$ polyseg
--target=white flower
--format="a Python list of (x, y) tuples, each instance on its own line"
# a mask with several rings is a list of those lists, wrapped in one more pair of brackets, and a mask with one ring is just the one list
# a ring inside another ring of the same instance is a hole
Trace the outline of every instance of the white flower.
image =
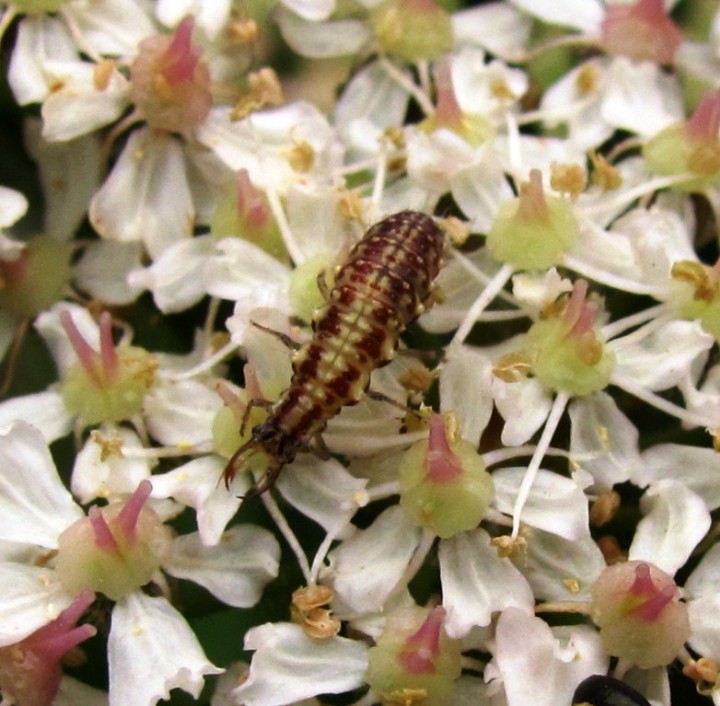
[[(125, 594), (115, 604), (108, 648), (110, 671), (110, 704), (154, 704), (158, 698), (167, 698), (171, 688), (182, 688), (197, 697), (203, 684), (203, 675), (221, 672), (207, 661), (197, 640), (182, 617), (164, 597), (151, 598), (138, 589)], [(58, 546), (58, 539), (65, 529), (84, 519), (84, 514), (62, 485), (40, 434), (27, 424), (17, 423), (0, 438), (0, 451), (5, 457), (0, 465), (6, 480), (10, 479), (0, 529), (1, 539), (39, 545), (52, 550)], [(245, 525), (228, 534), (228, 542), (207, 551), (191, 534), (172, 541), (166, 571), (180, 577), (190, 577), (233, 605), (250, 606), (258, 600), (263, 585), (277, 573), (279, 554), (277, 542), (265, 530)], [(0, 593), (0, 631), (5, 645), (21, 639), (52, 619), (52, 612), (71, 602), (72, 597), (65, 593), (62, 584), (67, 574), (58, 575), (51, 565), (41, 569), (21, 564), (4, 562), (2, 575), (14, 577)], [(19, 590), (24, 594), (23, 608), (10, 600)], [(18, 473), (18, 469), (33, 467), (33, 474)], [(167, 639), (172, 640), (173, 650), (167, 650)]]

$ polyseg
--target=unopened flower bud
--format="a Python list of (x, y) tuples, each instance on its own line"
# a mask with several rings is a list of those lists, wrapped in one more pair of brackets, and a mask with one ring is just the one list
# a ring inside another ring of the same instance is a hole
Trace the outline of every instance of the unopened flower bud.
[(676, 186), (681, 189), (692, 192), (700, 191), (717, 182), (720, 177), (720, 140), (718, 140), (718, 130), (720, 126), (720, 90), (706, 92), (692, 116), (687, 122), (670, 125), (648, 140), (643, 149), (643, 153), (648, 169), (655, 174), (672, 176), (676, 175), (689, 174), (688, 179)]
[(510, 264), (519, 270), (546, 269), (558, 264), (566, 250), (573, 244), (579, 231), (579, 225), (568, 200), (544, 194), (540, 170), (531, 170), (530, 181), (521, 185), (519, 196), (500, 205), (494, 221), (487, 235), (486, 243), (494, 257), (501, 262)]
[(385, 627), (375, 646), (368, 651), (368, 668), (365, 680), (384, 704), (416, 704), (426, 706), (446, 706), (453, 702), (453, 683), (461, 674), (461, 648), (459, 642), (449, 639), (443, 628), (445, 610), (440, 606), (429, 611), (419, 608), (401, 610), (388, 616)]
[(116, 347), (112, 339), (112, 323), (109, 315), (103, 314), (100, 320), (100, 351), (93, 350), (75, 326), (69, 313), (64, 311), (62, 324), (78, 357), (78, 362), (66, 370), (63, 378), (61, 392), (66, 408), (88, 425), (96, 424), (105, 421), (120, 421), (128, 419), (141, 412), (145, 394), (154, 383), (157, 365), (156, 358), (142, 348), (125, 345)]
[(103, 594), (113, 600), (118, 600), (149, 582), (159, 568), (169, 549), (172, 534), (156, 513), (145, 505), (152, 488), (150, 481), (143, 481), (135, 492), (125, 503), (91, 508), (88, 516), (76, 521), (61, 534), (58, 541), (57, 572), (65, 590), (71, 593), (90, 590)]
[(596, 308), (586, 300), (587, 283), (582, 280), (576, 283), (561, 316), (540, 320), (530, 327), (523, 342), (523, 352), (531, 362), (533, 374), (545, 388), (573, 396), (586, 394), (606, 388), (614, 368), (615, 358), (605, 347), (593, 325), (596, 314)]
[(679, 601), (680, 593), (672, 577), (650, 563), (641, 561), (629, 561), (608, 567), (600, 575), (593, 585), (591, 613), (592, 619), (600, 629), (600, 633), (607, 652), (643, 669), (669, 664), (676, 657), (690, 633), (687, 607)]
[(412, 522), (431, 531), (440, 537), (446, 538), (476, 527), (484, 517), (494, 497), (494, 485), (481, 457), (470, 443), (459, 439), (449, 438), (443, 417), (435, 413), (430, 420), (429, 439), (425, 441), (416, 442), (402, 457), (399, 468), (401, 491), (400, 505)]

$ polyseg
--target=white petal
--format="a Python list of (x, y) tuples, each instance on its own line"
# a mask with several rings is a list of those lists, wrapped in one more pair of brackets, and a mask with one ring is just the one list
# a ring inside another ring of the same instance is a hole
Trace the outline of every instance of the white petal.
[(559, 25), (565, 27), (571, 27), (590, 34), (598, 34), (600, 26), (605, 14), (605, 9), (599, 0), (511, 0), (512, 4), (524, 10), (530, 14), (552, 25)]
[(152, 257), (156, 257), (172, 243), (191, 235), (194, 213), (185, 170), (185, 162), (181, 145), (173, 138), (144, 127), (132, 134), (111, 173), (90, 204), (89, 217), (94, 227), (103, 238), (122, 241), (143, 241)]
[(69, 16), (84, 39), (99, 54), (108, 55), (135, 56), (139, 42), (157, 32), (157, 28), (151, 18), (148, 4), (142, 0), (94, 0), (93, 2), (69, 3), (63, 6), (62, 12)]
[(235, 702), (250, 706), (283, 706), (323, 693), (340, 693), (349, 691), (362, 685), (367, 667), (367, 647), (361, 642), (339, 637), (319, 640), (306, 636), (299, 625), (287, 623), (268, 623), (249, 630), (245, 638), (245, 650), (255, 650), (248, 679), (234, 691)]
[(113, 305), (129, 304), (137, 298), (137, 291), (130, 286), (129, 280), (132, 276), (132, 271), (141, 266), (142, 246), (140, 242), (120, 242), (104, 240), (97, 240), (86, 245), (81, 259), (75, 264), (73, 269), (75, 281), (78, 287), (100, 301)]
[(203, 271), (203, 278), (207, 292), (213, 296), (240, 302), (245, 299), (254, 308), (268, 305), (286, 291), (290, 269), (252, 243), (238, 238), (224, 238), (216, 244), (216, 253), (206, 261)]
[(573, 692), (579, 682), (593, 674), (605, 674), (609, 660), (604, 650), (598, 633), (591, 628), (584, 626), (573, 627), (567, 646), (561, 646), (549, 627), (542, 620), (516, 608), (510, 608), (502, 613), (498, 621), (496, 633), (495, 668), (502, 676), (508, 706), (556, 706), (570, 703)]
[(210, 235), (179, 240), (170, 245), (146, 269), (138, 269), (129, 273), (128, 282), (137, 292), (147, 288), (152, 292), (155, 303), (163, 313), (173, 313), (185, 310), (200, 301), (206, 294), (205, 282), (202, 274), (208, 259), (215, 251), (215, 241)]
[(495, 376), (492, 381), (493, 395), (497, 409), (505, 421), (501, 438), (503, 444), (509, 446), (518, 446), (524, 444), (544, 424), (552, 404), (552, 399), (550, 395), (534, 377), (510, 383), (501, 380)]
[(720, 507), (720, 484), (716, 481), (720, 475), (720, 456), (714, 449), (674, 444), (659, 444), (644, 451), (641, 457), (645, 467), (642, 477), (643, 484), (662, 479), (675, 479), (702, 498), (708, 509), (712, 511)]
[(13, 563), (0, 563), (0, 574), (3, 578), (0, 582), (0, 646), (5, 646), (17, 642), (58, 617), (60, 613), (72, 603), (73, 598), (64, 592), (60, 583), (52, 571), (43, 568)]
[(617, 128), (625, 129), (646, 137), (651, 136), (673, 123), (683, 120), (684, 114), (681, 89), (676, 77), (668, 75), (656, 64), (649, 62), (637, 63), (623, 57), (618, 57), (611, 62), (608, 71), (606, 87), (601, 108), (603, 118), (610, 124)]
[[(582, 491), (574, 481), (555, 473), (540, 468), (522, 513), (522, 521), (534, 527), (553, 533), (570, 540), (582, 539), (589, 535), (588, 523), (589, 519), (587, 501)], [(511, 514), (520, 484), (526, 472), (526, 468), (503, 468), (493, 472), (496, 494), (495, 506), (502, 512)]]
[(454, 13), (452, 17), (454, 39), (456, 44), (476, 44), (501, 57), (507, 57), (519, 54), (525, 50), (532, 23), (531, 19), (519, 12), (513, 7), (501, 2), (491, 2), (480, 6)]
[(23, 194), (13, 189), (2, 186), (0, 189), (0, 228), (4, 228), (13, 224), (26, 214), (28, 206), (28, 202)]
[[(47, 80), (57, 87), (45, 100), (42, 107), (43, 127), (43, 137), (50, 141), (67, 141), (92, 132), (113, 122), (121, 115), (128, 104), (128, 82), (119, 71), (113, 71), (104, 90), (98, 90), (95, 81), (96, 64), (76, 60), (61, 62), (57, 61), (46, 62), (45, 69)], [(89, 175), (96, 177), (97, 172)], [(77, 163), (74, 168), (79, 169)]]
[(472, 230), (478, 232), (486, 232), (492, 224), (500, 204), (510, 199), (513, 195), (501, 164), (494, 151), (488, 149), (484, 151), (487, 157), (453, 174), (450, 179), (450, 188), (455, 199), (465, 215), (469, 218)]
[(250, 480), (246, 474), (239, 474), (228, 491), (220, 481), (226, 460), (216, 455), (211, 455), (195, 459), (169, 472), (153, 476), (153, 497), (162, 498), (171, 498), (196, 509), (198, 529), (203, 544), (210, 546), (218, 543), (227, 524), (235, 514), (240, 504), (240, 497), (250, 488)]
[(156, 15), (163, 24), (169, 27), (175, 27), (187, 14), (192, 14), (197, 24), (211, 41), (215, 41), (218, 35), (228, 23), (232, 6), (232, 0), (159, 0), (156, 9)]
[(153, 706), (161, 699), (169, 699), (171, 689), (179, 688), (197, 698), (202, 690), (205, 675), (223, 672), (207, 660), (197, 639), (180, 613), (175, 610), (165, 598), (153, 598), (136, 591), (115, 604), (112, 615), (112, 623), (108, 643), (108, 653), (110, 706)]
[(442, 585), (443, 605), (447, 611), (445, 628), (449, 636), (455, 638), (464, 637), (474, 626), (489, 626), (493, 614), (511, 606), (531, 611), (534, 605), (533, 594), (526, 580), (508, 558), (500, 558), (495, 548), (491, 546), (489, 536), (482, 528), (469, 532), (461, 533), (450, 539), (440, 541), (439, 548), (440, 575)]
[(347, 524), (361, 503), (366, 498), (365, 489), (368, 480), (355, 478), (339, 462), (332, 460), (322, 462), (308, 455), (303, 455), (283, 471), (277, 483), (278, 489), (293, 507), (312, 519), (324, 528), (326, 532), (336, 535), (340, 528)]
[(17, 420), (21, 420), (32, 424), (42, 435), (46, 442), (50, 443), (69, 434), (73, 426), (73, 418), (68, 412), (60, 394), (55, 391), (50, 390), (23, 396), (10, 398), (0, 403), (0, 427), (3, 427)]
[(691, 630), (691, 634), (688, 642), (693, 649), (703, 656), (716, 661), (720, 660), (720, 594), (715, 592), (705, 595), (696, 600), (689, 601), (688, 610)]
[(402, 510), (396, 505), (380, 514), (369, 528), (359, 530), (350, 538), (344, 541), (327, 556), (330, 564), (329, 574), (332, 578), (334, 588), (340, 600), (358, 612), (362, 613), (380, 610), (401, 577), (420, 540), (420, 529), (409, 525)]
[(667, 389), (679, 383), (687, 374), (691, 366), (696, 360), (701, 359), (714, 344), (714, 338), (703, 330), (699, 321), (671, 321), (638, 341), (630, 335), (627, 343), (621, 338), (615, 339), (607, 346), (616, 353), (616, 373), (623, 378), (628, 378), (638, 385), (654, 391)]
[[(295, 241), (304, 261), (315, 256), (336, 257), (341, 248), (353, 239), (354, 234), (349, 226), (348, 219), (343, 216), (338, 204), (338, 191), (333, 187), (320, 187), (314, 184), (305, 185), (297, 184), (290, 188), (286, 197), (286, 211), (289, 224)], [(295, 261), (296, 266), (302, 263)]]
[[(713, 595), (717, 593), (717, 587), (720, 580), (720, 544), (714, 544), (705, 554), (686, 582), (684, 587), (690, 599), (694, 600), (705, 595)], [(717, 637), (720, 643), (720, 632)]]
[[(484, 52), (474, 47), (463, 47), (460, 51), (456, 52), (452, 60), (451, 68), (452, 84), (455, 95), (460, 107), (464, 113), (486, 116), (497, 121), (516, 102), (527, 92), (529, 80), (524, 71), (508, 67), (505, 63), (497, 60), (486, 61)], [(497, 86), (503, 86), (505, 93), (500, 95), (497, 90)]]
[(203, 546), (197, 533), (177, 537), (172, 544), (170, 554), (162, 566), (167, 572), (176, 577), (190, 580), (203, 586), (223, 602), (234, 607), (249, 608), (258, 602), (267, 583), (279, 574), (280, 546), (272, 534), (265, 529), (247, 524), (234, 526), (223, 535), (220, 543), (212, 547)]
[(710, 527), (711, 519), (705, 504), (701, 498), (678, 481), (669, 479), (664, 479), (651, 484), (641, 501), (641, 509), (645, 515), (638, 525), (634, 538), (629, 550), (629, 558), (649, 561), (670, 574), (674, 574), (688, 559), (692, 551)]
[(120, 454), (111, 454), (105, 457), (105, 450), (99, 441), (92, 437), (87, 440), (76, 456), (71, 479), (71, 490), (81, 503), (86, 504), (97, 498), (109, 498), (126, 497), (134, 492), (141, 481), (150, 477), (153, 462), (144, 457), (133, 458), (132, 451), (144, 448), (135, 431), (125, 427), (119, 426), (112, 429), (107, 435), (122, 442)]
[(155, 385), (145, 396), (143, 405), (149, 432), (157, 440), (166, 445), (184, 446), (207, 442), (211, 437), (211, 427), (216, 414), (222, 406), (222, 401), (214, 390), (207, 385), (195, 380), (183, 380), (178, 382), (162, 381)]
[[(381, 146), (380, 137), (383, 129), (401, 126), (407, 109), (409, 94), (389, 74), (377, 60), (364, 67), (356, 73), (345, 87), (335, 107), (334, 120), (340, 134), (348, 144), (354, 147), (363, 147), (363, 152), (377, 153)], [(364, 135), (370, 138), (364, 144), (359, 141), (355, 142), (353, 135)], [(378, 139), (372, 144), (372, 135)], [(376, 128), (377, 132), (371, 131), (370, 126)]]
[(274, 15), (284, 39), (293, 50), (302, 56), (313, 58), (323, 58), (348, 55), (356, 52), (362, 48), (371, 38), (369, 26), (364, 21), (351, 19), (320, 22), (309, 22), (282, 7)]
[(472, 444), (479, 443), (480, 437), (488, 422), (493, 409), (491, 388), (492, 376), (492, 363), (488, 357), (467, 346), (458, 345), (446, 350), (445, 360), (440, 373), (440, 388), (441, 412), (453, 411), (460, 422), (460, 436)]
[(591, 587), (597, 577), (606, 566), (606, 562), (595, 541), (589, 536), (571, 540), (564, 539), (558, 535), (533, 529), (527, 538), (528, 548), (525, 556), (520, 561), (520, 567), (532, 587), (536, 598), (551, 601), (586, 601), (591, 599)]
[(10, 64), (8, 76), (9, 83), (17, 101), (21, 105), (43, 101), (50, 91), (50, 87), (44, 72), (44, 65), (47, 60), (72, 60), (77, 58), (77, 49), (71, 35), (62, 22), (55, 18), (42, 14), (33, 14), (21, 20)]
[(571, 425), (570, 450), (575, 463), (592, 474), (596, 485), (604, 489), (610, 489), (614, 484), (637, 478), (643, 467), (638, 444), (639, 433), (636, 428), (620, 410), (614, 400), (604, 392), (574, 398), (569, 405), (569, 414)]
[(76, 505), (72, 497), (62, 484), (42, 435), (35, 428), (23, 422), (18, 422), (9, 428), (5, 427), (0, 437), (0, 539), (34, 544), (51, 549), (57, 548), (57, 538), (65, 528), (83, 516), (82, 510)]
[(335, 0), (282, 0), (282, 4), (290, 10), (306, 20), (312, 22), (316, 22), (327, 19), (331, 15), (335, 8)]
[(298, 174), (291, 168), (288, 157), (292, 149), (306, 141), (318, 158), (334, 140), (334, 134), (327, 120), (317, 108), (307, 102), (299, 101), (276, 109), (259, 111), (242, 120), (232, 121), (229, 108), (213, 108), (206, 119), (196, 130), (196, 138), (214, 151), (221, 160), (233, 170), (247, 169), (252, 183), (261, 189), (269, 188), (282, 194), (289, 185), (298, 181)]

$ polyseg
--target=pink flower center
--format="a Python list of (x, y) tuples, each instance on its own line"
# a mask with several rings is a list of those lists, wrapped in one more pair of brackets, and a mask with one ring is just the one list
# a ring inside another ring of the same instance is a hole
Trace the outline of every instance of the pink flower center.
[(430, 674), (437, 672), (434, 660), (440, 654), (440, 638), (442, 626), (445, 618), (445, 610), (439, 605), (429, 613), (426, 619), (417, 631), (407, 638), (403, 647), (398, 655), (398, 660), (411, 675)]

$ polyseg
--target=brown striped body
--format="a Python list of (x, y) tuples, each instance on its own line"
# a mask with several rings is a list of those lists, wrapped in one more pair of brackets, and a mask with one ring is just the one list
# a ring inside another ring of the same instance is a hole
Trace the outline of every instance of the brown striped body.
[(253, 429), (251, 439), (234, 454), (225, 470), (225, 479), (228, 484), (241, 464), (241, 457), (248, 451), (263, 451), (271, 458), (267, 476), (257, 491), (261, 492), (271, 485), (283, 465), (292, 461), (297, 452), (308, 444), (344, 406), (355, 404), (366, 393), (372, 372), (392, 359), (400, 334), (424, 309), (424, 304), (430, 295), (432, 282), (439, 272), (444, 244), (444, 233), (432, 218), (418, 212), (404, 211), (386, 218), (372, 227), (350, 253), (347, 261), (339, 270), (325, 306), (317, 310), (313, 318), (313, 338), (295, 354), (293, 361), (293, 374), (289, 387), (271, 407), (266, 421)]

